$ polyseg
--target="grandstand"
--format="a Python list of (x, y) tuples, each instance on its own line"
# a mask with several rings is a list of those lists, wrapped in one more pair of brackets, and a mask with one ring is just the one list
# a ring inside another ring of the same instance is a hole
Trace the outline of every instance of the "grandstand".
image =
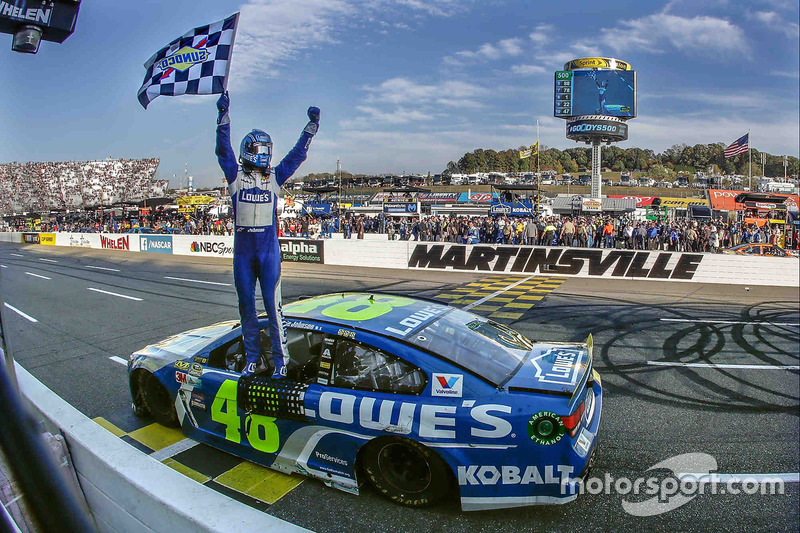
[(100, 161), (34, 162), (0, 164), (0, 214), (5, 215), (17, 213), (43, 211), (53, 209), (77, 209), (111, 205), (118, 202), (138, 202), (150, 197), (166, 196), (168, 186), (168, 180), (155, 180), (154, 176), (160, 162), (158, 158), (134, 159), (109, 159)]

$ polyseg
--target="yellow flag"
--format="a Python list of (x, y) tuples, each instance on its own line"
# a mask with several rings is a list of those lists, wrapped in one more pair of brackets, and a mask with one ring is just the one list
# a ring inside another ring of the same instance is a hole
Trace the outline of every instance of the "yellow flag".
[(520, 159), (522, 159), (529, 158), (530, 156), (538, 154), (538, 142), (537, 142), (529, 148), (523, 151), (519, 151)]

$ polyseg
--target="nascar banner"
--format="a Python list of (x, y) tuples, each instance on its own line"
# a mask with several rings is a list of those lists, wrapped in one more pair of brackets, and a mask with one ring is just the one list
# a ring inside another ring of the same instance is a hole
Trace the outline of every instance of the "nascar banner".
[(138, 100), (145, 109), (152, 100), (161, 95), (172, 96), (187, 94), (218, 94), (224, 92), (227, 82), (239, 14), (235, 13), (226, 19), (192, 29), (182, 36), (174, 40), (154, 54), (144, 65), (147, 71), (142, 86), (138, 92)]

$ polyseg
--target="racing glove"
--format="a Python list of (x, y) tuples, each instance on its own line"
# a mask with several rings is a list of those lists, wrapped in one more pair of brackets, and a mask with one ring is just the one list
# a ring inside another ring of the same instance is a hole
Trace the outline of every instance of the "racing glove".
[(320, 109), (313, 106), (309, 107), (307, 112), (309, 119), (309, 121), (304, 130), (304, 132), (308, 133), (313, 136), (317, 133), (319, 125), (320, 113)]
[(230, 102), (228, 91), (224, 91), (221, 95), (217, 101), (218, 114), (217, 123), (218, 126), (229, 124), (230, 122), (229, 114), (228, 114)]

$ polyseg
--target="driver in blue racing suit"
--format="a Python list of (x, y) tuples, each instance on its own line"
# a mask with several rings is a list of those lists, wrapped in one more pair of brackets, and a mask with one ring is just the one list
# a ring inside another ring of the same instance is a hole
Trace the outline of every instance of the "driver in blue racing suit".
[(235, 224), (233, 270), (243, 333), (246, 361), (242, 376), (250, 376), (259, 365), (261, 351), (259, 326), (256, 312), (255, 297), (256, 280), (260, 281), (262, 296), (268, 318), (274, 368), (273, 379), (286, 376), (287, 347), (282, 311), (280, 279), (281, 259), (276, 220), (276, 207), (280, 188), (294, 173), (307, 156), (307, 150), (318, 129), (320, 110), (314, 106), (308, 109), (309, 121), (295, 146), (274, 169), (270, 166), (272, 154), (272, 141), (268, 134), (260, 130), (252, 130), (241, 142), (239, 159), (241, 170), (237, 164), (230, 140), (229, 95), (225, 91), (217, 101), (218, 114), (216, 134), (216, 155), (227, 181), (232, 200)]

